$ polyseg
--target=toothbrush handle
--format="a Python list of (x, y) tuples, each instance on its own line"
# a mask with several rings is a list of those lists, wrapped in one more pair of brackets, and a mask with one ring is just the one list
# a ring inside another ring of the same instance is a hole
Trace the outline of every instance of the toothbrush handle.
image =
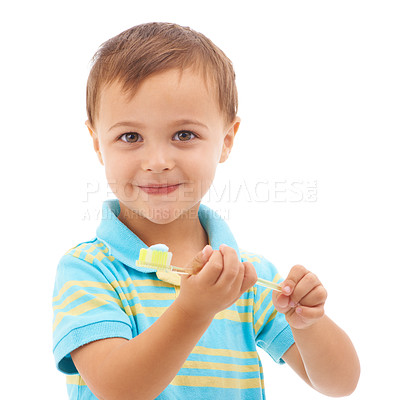
[[(260, 278), (259, 277), (256, 283), (257, 284), (264, 287), (281, 292), (282, 292), (282, 289), (280, 285), (276, 283)], [(189, 270), (185, 268), (175, 266), (171, 266), (171, 271), (180, 274), (193, 274), (193, 271)], [(195, 273), (199, 272), (200, 271), (196, 271)]]
[(256, 283), (257, 284), (261, 286), (263, 286), (276, 291), (282, 292), (282, 288), (279, 284), (260, 278), (259, 277)]
[(172, 272), (178, 273), (179, 274), (188, 275), (193, 274), (193, 271), (189, 269), (181, 267), (173, 266), (171, 265), (169, 270)]

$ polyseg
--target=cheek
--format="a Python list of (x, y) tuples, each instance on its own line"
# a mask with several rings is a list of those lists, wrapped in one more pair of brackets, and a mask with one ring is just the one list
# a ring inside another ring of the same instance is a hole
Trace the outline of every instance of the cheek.
[(113, 183), (115, 184), (122, 183), (130, 178), (130, 173), (132, 170), (133, 165), (132, 161), (129, 161), (128, 158), (120, 154), (119, 155), (107, 154), (104, 160), (106, 177), (109, 183)]
[(201, 165), (207, 164), (211, 169), (215, 169), (219, 162), (221, 155), (223, 144), (222, 138), (216, 138), (208, 139), (206, 144), (203, 144), (194, 154), (190, 154), (194, 161), (195, 159), (196, 164)]
[(128, 160), (128, 157), (124, 157), (120, 155), (117, 157), (113, 157), (109, 155), (105, 162), (105, 173), (108, 184), (109, 187), (118, 199), (124, 200), (128, 200), (138, 195), (135, 191), (135, 186), (131, 183), (135, 180), (133, 172), (135, 171), (134, 164), (132, 160)]
[(220, 156), (218, 152), (214, 146), (213, 147), (198, 153), (191, 155), (190, 162), (188, 162), (188, 167), (192, 171), (192, 175), (197, 181), (200, 185), (202, 186), (198, 188), (204, 195), (211, 185), (213, 181)]

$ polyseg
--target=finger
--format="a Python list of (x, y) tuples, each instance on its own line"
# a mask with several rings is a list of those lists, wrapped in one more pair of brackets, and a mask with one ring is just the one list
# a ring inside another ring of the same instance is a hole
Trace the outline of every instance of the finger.
[(255, 285), (258, 279), (256, 271), (253, 264), (248, 261), (246, 261), (242, 263), (244, 268), (244, 274), (241, 287), (239, 292), (243, 293)]
[[(219, 249), (223, 258), (223, 264), (224, 268), (222, 273), (220, 275), (217, 284), (222, 287), (226, 288), (231, 287), (234, 283), (236, 279), (239, 272), (239, 266), (240, 262), (236, 252), (233, 248), (226, 245), (222, 244)], [(244, 272), (242, 267), (241, 269), (242, 273)]]
[(327, 292), (325, 288), (321, 284), (316, 287), (299, 301), (300, 305), (304, 306), (311, 307), (324, 304), (327, 298)]
[(211, 246), (210, 245), (206, 245), (203, 249), (202, 251), (204, 255), (204, 258), (208, 261), (213, 252), (213, 250)]
[(180, 275), (181, 281), (185, 281), (191, 278), (193, 274), (197, 274), (202, 269), (209, 259), (213, 251), (211, 246), (210, 245), (206, 245), (203, 249), (202, 251), (198, 252), (194, 258), (187, 264), (183, 267), (189, 271), (192, 271), (192, 274), (187, 275), (186, 274), (182, 274)]
[(210, 245), (206, 245), (203, 249), (202, 251), (198, 252), (194, 258), (187, 264), (186, 264), (184, 268), (190, 271), (192, 271), (192, 274), (197, 274), (204, 266), (209, 259), (213, 251), (212, 252), (212, 248)]
[(296, 314), (300, 317), (305, 324), (309, 323), (318, 319), (322, 318), (324, 314), (324, 306), (320, 305), (316, 307), (297, 306), (295, 310)]
[(315, 288), (321, 284), (319, 280), (316, 275), (308, 271), (299, 281), (295, 287), (290, 297), (291, 301), (295, 304), (300, 303), (302, 299), (307, 295)]
[(196, 276), (192, 276), (202, 284), (208, 286), (214, 285), (218, 280), (220, 276), (223, 271), (224, 267), (222, 255), (219, 250), (214, 250), (209, 259), (200, 272)]
[(282, 282), (281, 286), (282, 286), (283, 290), (282, 294), (288, 296), (292, 293), (295, 287), (300, 280), (309, 272), (306, 268), (301, 265), (295, 265), (290, 271), (286, 279)]
[[(288, 304), (289, 302), (289, 296), (292, 292), (292, 287), (286, 286), (288, 285), (284, 286), (283, 285), (285, 281), (280, 284), (282, 288), (282, 292), (278, 291), (272, 291), (272, 300), (274, 304), (274, 306), (276, 306), (277, 300), (280, 295), (282, 295), (285, 297), (282, 297), (281, 302), (283, 302), (283, 299), (286, 298), (285, 304)], [(294, 282), (293, 285), (294, 287)]]
[(245, 268), (244, 264), (240, 261), (238, 261), (238, 267), (237, 265), (238, 270), (236, 276), (232, 282), (231, 285), (231, 291), (232, 293), (236, 293), (239, 298), (243, 292), (241, 291), (244, 277), (245, 269)]
[(285, 314), (293, 308), (290, 305), (290, 298), (284, 294), (273, 291), (273, 303), (275, 307), (276, 310), (280, 313), (281, 313)]

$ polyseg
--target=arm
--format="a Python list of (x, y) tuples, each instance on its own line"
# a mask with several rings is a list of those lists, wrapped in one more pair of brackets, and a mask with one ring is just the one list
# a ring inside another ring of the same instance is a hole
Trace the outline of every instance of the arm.
[(356, 388), (360, 373), (360, 364), (355, 350), (347, 334), (324, 314), (324, 304), (327, 296), (325, 290), (315, 275), (311, 273), (300, 265), (293, 267), (287, 279), (283, 282), (282, 287), (289, 287), (288, 291), (281, 294), (273, 293), (273, 301), (278, 311), (284, 313), (293, 333), (295, 343), (285, 354), (283, 358), (300, 376), (316, 390), (328, 396), (338, 397), (351, 394)]
[(158, 320), (148, 329), (131, 340), (116, 338), (105, 339), (93, 342), (79, 348), (71, 353), (73, 361), (84, 380), (94, 394), (100, 399), (152, 399), (162, 392), (175, 376), (188, 356), (211, 322), (213, 317), (201, 319), (187, 319), (185, 313), (180, 308), (177, 302), (174, 302)]
[(70, 353), (80, 374), (93, 393), (100, 399), (152, 399), (159, 395), (174, 378), (196, 344), (212, 321), (215, 314), (233, 304), (241, 294), (252, 286), (257, 279), (255, 271), (251, 263), (240, 263), (233, 249), (213, 251), (210, 246), (206, 246), (206, 253), (203, 260), (201, 251), (196, 257), (195, 262), (205, 266), (197, 275), (182, 277), (180, 294), (176, 300), (152, 326), (131, 340), (117, 338), (105, 339), (90, 343)]
[(311, 386), (318, 391), (328, 396), (337, 397), (345, 396), (351, 394), (354, 390), (358, 381), (360, 368), (357, 355), (351, 342), (345, 332), (325, 315), (322, 319), (309, 328), (302, 330), (292, 328), (295, 344), (287, 351), (283, 357), (284, 361), (289, 365)]

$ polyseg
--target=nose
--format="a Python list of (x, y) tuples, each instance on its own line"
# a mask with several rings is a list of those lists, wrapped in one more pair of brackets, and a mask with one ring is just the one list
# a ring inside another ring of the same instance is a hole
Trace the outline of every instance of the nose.
[(168, 149), (166, 145), (161, 145), (160, 142), (152, 145), (148, 145), (146, 149), (143, 149), (142, 159), (141, 161), (142, 169), (146, 171), (151, 171), (157, 173), (172, 169), (175, 164), (175, 162), (173, 158), (172, 151)]

